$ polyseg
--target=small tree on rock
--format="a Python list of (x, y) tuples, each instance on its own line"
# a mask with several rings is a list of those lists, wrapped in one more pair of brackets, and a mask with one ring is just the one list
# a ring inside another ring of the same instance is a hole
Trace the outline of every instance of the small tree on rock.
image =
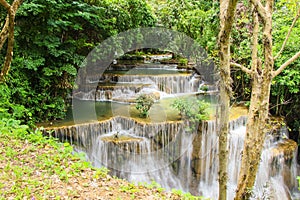
[(151, 107), (154, 103), (154, 100), (150, 95), (142, 94), (136, 99), (136, 109), (140, 112), (140, 116), (144, 118), (148, 117), (149, 115), (149, 111)]

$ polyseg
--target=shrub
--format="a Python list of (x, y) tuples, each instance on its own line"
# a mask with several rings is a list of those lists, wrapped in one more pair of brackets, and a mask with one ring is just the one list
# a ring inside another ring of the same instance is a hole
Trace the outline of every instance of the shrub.
[(180, 58), (182, 59), (179, 59), (179, 64), (178, 62), (179, 66), (187, 66), (188, 62), (188, 59), (184, 58)]
[(145, 118), (149, 116), (149, 111), (151, 107), (154, 103), (154, 101), (152, 97), (148, 95), (144, 94), (140, 95), (136, 100), (136, 109), (140, 112), (140, 116)]
[(192, 124), (198, 123), (204, 120), (208, 120), (209, 119), (209, 115), (207, 111), (209, 105), (210, 104), (202, 100), (194, 99), (177, 99), (170, 105), (174, 108), (179, 111), (180, 114), (183, 119), (192, 123), (194, 123)]

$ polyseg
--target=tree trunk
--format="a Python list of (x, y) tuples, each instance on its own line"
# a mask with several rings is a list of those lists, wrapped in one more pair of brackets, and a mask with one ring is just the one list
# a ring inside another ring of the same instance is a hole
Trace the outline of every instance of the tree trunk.
[(221, 28), (219, 36), (220, 62), (220, 104), (221, 110), (220, 115), (219, 134), (219, 200), (226, 200), (227, 196), (227, 186), (228, 176), (227, 172), (228, 156), (228, 133), (229, 115), (229, 111), (231, 91), (230, 62), (230, 38), (232, 27), (234, 20), (234, 16), (237, 3), (237, 0), (220, 0), (220, 22)]
[(0, 50), (1, 50), (8, 36), (9, 19), (9, 15), (7, 15), (6, 20), (1, 32), (0, 33)]
[[(1, 42), (0, 40), (1, 48), (4, 43), (7, 37), (8, 39), (6, 55), (3, 67), (0, 74), (0, 83), (5, 81), (5, 76), (8, 74), (12, 60), (13, 56), (14, 38), (14, 23), (16, 12), (19, 6), (22, 2), (22, 0), (16, 0), (10, 5), (5, 1), (4, 0), (0, 0), (1, 5), (2, 5), (7, 9), (8, 15), (8, 26), (6, 22), (5, 24), (2, 31), (1, 32)], [(3, 42), (2, 40), (3, 38)]]
[[(272, 21), (273, 1), (269, 0), (266, 3), (264, 16), (261, 15), (263, 23), (263, 31), (264, 63), (264, 67), (262, 68), (257, 59), (257, 42), (252, 48), (252, 61), (255, 65), (252, 65), (252, 88), (250, 105), (246, 130), (246, 135), (242, 158), (242, 162), (239, 176), (237, 192), (236, 193), (235, 200), (249, 199), (251, 196), (253, 187), (254, 187), (257, 172), (259, 168), (261, 153), (264, 145), (265, 137), (267, 131), (266, 127), (269, 111), (269, 100), (274, 62), (272, 54)], [(253, 2), (255, 8), (254, 12), (258, 15), (258, 9)], [(256, 17), (254, 24), (258, 24), (258, 18)], [(253, 37), (259, 35), (254, 33)]]

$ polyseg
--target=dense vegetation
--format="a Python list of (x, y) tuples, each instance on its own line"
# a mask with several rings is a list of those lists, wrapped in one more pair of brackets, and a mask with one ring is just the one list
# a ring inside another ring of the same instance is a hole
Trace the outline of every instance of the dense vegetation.
[[(75, 1), (47, 0), (24, 0), (20, 6), (15, 17), (13, 58), (10, 70), (4, 82), (0, 82), (0, 131), (2, 139), (16, 140), (11, 132), (16, 134), (17, 139), (42, 140), (34, 131), (31, 136), (27, 136), (27, 125), (33, 125), (37, 122), (58, 120), (64, 118), (68, 107), (75, 78), (82, 62), (91, 50), (106, 39), (119, 33), (134, 28), (159, 26), (183, 32), (198, 42), (208, 53), (211, 58), (215, 60), (215, 64), (219, 65), (217, 40), (220, 26), (219, 22), (220, 6), (218, 1), (192, 0), (79, 0)], [(291, 137), (297, 141), (300, 128), (300, 60), (298, 59), (272, 81), (270, 104), (270, 114), (286, 117)], [(299, 2), (292, 0), (279, 0), (275, 1), (273, 17), (273, 53), (275, 57), (275, 69), (282, 65), (289, 58), (299, 51), (300, 20), (297, 20), (282, 52), (281, 48), (285, 41), (286, 35), (295, 16), (299, 15)], [(236, 18), (232, 34), (230, 51), (233, 61), (247, 67), (251, 65), (251, 38), (254, 29), (251, 6), (249, 2), (243, 1), (237, 4)], [(232, 73), (233, 103), (242, 102), (249, 106), (251, 94), (251, 78), (238, 67)], [(191, 116), (198, 120), (204, 119), (204, 115), (192, 112), (193, 108), (186, 106), (188, 102), (176, 102), (172, 105), (184, 115)], [(144, 99), (138, 99), (137, 107), (143, 117), (147, 117), (150, 104), (154, 104), (152, 100), (143, 105)], [(4, 62), (9, 41), (0, 47), (0, 57), (1, 69)], [(6, 10), (0, 6), (0, 26), (4, 28), (7, 15)], [(263, 45), (258, 45), (259, 62), (263, 62)], [(13, 156), (14, 152), (8, 149), (6, 153)], [(68, 178), (65, 174), (61, 174), (63, 180)], [(198, 108), (205, 113), (205, 106)], [(21, 145), (16, 141), (15, 146)], [(263, 37), (257, 38), (261, 42)], [(17, 172), (22, 170), (14, 168)]]
[[(117, 1), (108, 0), (104, 1), (60, 1), (52, 0), (48, 1), (38, 0), (34, 1), (25, 1), (19, 9), (16, 18), (14, 58), (9, 75), (5, 84), (1, 84), (1, 107), (6, 109), (16, 117), (25, 121), (33, 120), (36, 121), (43, 121), (59, 119), (64, 117), (69, 98), (79, 66), (83, 60), (92, 49), (102, 41), (111, 36), (131, 28), (147, 26), (153, 26), (156, 20), (149, 7), (143, 0)], [(5, 56), (5, 47), (1, 51), (0, 63), (2, 63)], [(6, 13), (1, 11), (0, 18), (1, 23), (5, 21)]]
[(183, 99), (177, 99), (170, 105), (174, 108), (179, 111), (180, 114), (183, 120), (188, 119), (188, 120), (190, 124), (188, 124), (188, 131), (195, 131), (200, 122), (204, 121), (209, 119), (209, 115), (207, 110), (209, 107), (209, 103), (206, 102), (202, 100), (194, 99), (187, 99), (181, 98)]
[[(17, 12), (16, 18), (14, 54), (11, 70), (5, 83), (0, 84), (1, 103), (1, 110), (13, 114), (14, 118), (20, 119), (24, 122), (32, 121), (39, 122), (64, 118), (66, 109), (77, 71), (82, 61), (94, 47), (107, 38), (120, 32), (137, 27), (161, 26), (183, 32), (197, 41), (206, 49), (212, 57), (217, 58), (216, 41), (218, 31), (218, 20), (219, 6), (217, 1), (203, 1), (187, 0), (183, 1), (155, 0), (138, 0), (118, 1), (114, 0), (96, 1), (57, 1), (53, 0), (47, 1), (36, 0), (32, 1), (24, 1)], [(271, 114), (286, 116), (291, 131), (298, 132), (300, 125), (299, 107), (300, 61), (298, 60), (273, 81), (271, 96)], [(234, 60), (245, 65), (250, 65), (250, 38), (252, 27), (251, 17), (248, 13), (250, 6), (245, 3), (239, 3), (237, 7), (237, 20), (233, 37), (232, 55)], [(297, 11), (297, 4), (293, 1), (280, 0), (276, 2), (275, 7), (273, 31), (274, 47), (274, 52), (279, 52), (287, 31)], [(238, 69), (232, 73), (234, 93), (236, 101), (250, 101), (250, 78)], [(300, 29), (299, 19), (296, 23), (284, 50), (275, 62), (275, 67), (281, 64), (298, 50)], [(7, 13), (1, 6), (0, 20), (3, 27)], [(5, 44), (1, 50), (0, 63), (4, 63), (5, 53)]]

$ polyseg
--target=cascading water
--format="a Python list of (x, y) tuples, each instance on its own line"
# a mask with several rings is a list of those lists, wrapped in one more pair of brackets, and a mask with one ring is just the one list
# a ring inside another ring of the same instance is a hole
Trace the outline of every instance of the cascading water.
[[(266, 198), (268, 197), (272, 199), (290, 199), (291, 197), (290, 190), (296, 187), (296, 159), (295, 161), (296, 146), (295, 142), (284, 139), (276, 140), (275, 138), (281, 137), (285, 133), (281, 131), (279, 136), (268, 135), (262, 155), (262, 158), (253, 193), (253, 199)], [(198, 190), (201, 195), (214, 199), (218, 199), (218, 138), (217, 133), (215, 130), (215, 123), (211, 122), (208, 122), (204, 130), (202, 130), (202, 136), (200, 158), (202, 158), (201, 162), (201, 171)], [(243, 147), (246, 129), (245, 125), (246, 121), (246, 117), (242, 117), (238, 119), (230, 122), (229, 151), (229, 156), (228, 175), (229, 177), (227, 199), (234, 199), (241, 162), (241, 155)], [(285, 154), (284, 149), (278, 150), (278, 144), (290, 143), (294, 152), (287, 158)], [(290, 178), (288, 185), (284, 180), (288, 174)], [(277, 150), (281, 153), (274, 154)]]
[[(112, 170), (113, 174), (136, 183), (141, 182), (150, 182), (153, 180), (157, 182), (167, 189), (175, 188), (213, 199), (218, 199), (218, 136), (216, 130), (216, 123), (213, 121), (202, 122), (201, 131), (197, 134), (186, 133), (183, 121), (146, 124), (148, 123), (141, 123), (129, 118), (119, 117), (115, 117), (106, 121), (55, 129), (52, 134), (76, 143), (78, 150), (86, 152), (89, 160), (97, 167), (105, 166)], [(262, 198), (263, 196), (275, 199), (291, 199), (290, 191), (297, 186), (295, 180), (296, 175), (295, 144), (288, 140), (284, 139), (278, 139), (281, 135), (273, 136), (269, 135), (262, 153), (262, 158), (255, 186), (253, 199)], [(229, 178), (228, 189), (228, 199), (233, 199), (236, 187), (241, 160), (241, 154), (244, 142), (246, 117), (241, 117), (230, 122), (229, 153), (229, 159), (228, 174)], [(283, 147), (279, 147), (284, 145), (289, 141), (293, 147), (290, 155), (286, 155)]]
[[(155, 181), (168, 189), (175, 188), (213, 199), (218, 199), (218, 134), (215, 120), (203, 122), (196, 132), (192, 134), (186, 128), (186, 123), (182, 121), (164, 121), (159, 123), (154, 120), (150, 123), (138, 121), (130, 117), (114, 116), (105, 120), (62, 127), (52, 128), (52, 135), (61, 139), (70, 141), (78, 151), (84, 151), (89, 159), (96, 167), (105, 166), (109, 168), (112, 174), (136, 183)], [(165, 70), (159, 74), (153, 75), (150, 68), (146, 70), (148, 74), (139, 73), (105, 74), (98, 85), (98, 76), (88, 78), (88, 84), (82, 87), (74, 97), (82, 100), (113, 101), (129, 102), (141, 93), (152, 94), (159, 92), (156, 100), (169, 95), (183, 93), (185, 94), (199, 92), (203, 84), (200, 76), (191, 72), (179, 73), (173, 68), (166, 70), (165, 66), (160, 65), (154, 71)], [(253, 199), (268, 197), (272, 199), (288, 199), (292, 197), (290, 193), (296, 186), (296, 144), (289, 140), (281, 138), (285, 130), (281, 130), (279, 135), (268, 135), (262, 157), (253, 195)], [(233, 199), (236, 189), (246, 128), (246, 117), (241, 117), (230, 122), (229, 148), (228, 183), (228, 199)], [(215, 90), (214, 86), (206, 86), (206, 91)], [(143, 67), (137, 67), (138, 70), (145, 70)]]
[[(77, 93), (74, 97), (78, 99), (85, 100), (108, 101), (122, 101), (130, 99), (135, 99), (139, 94), (148, 93), (155, 93), (155, 92), (159, 94), (158, 99), (162, 96), (168, 94), (190, 93), (194, 93), (199, 91), (199, 86), (202, 82), (201, 78), (197, 75), (192, 73), (174, 73), (173, 70), (165, 70), (164, 72), (165, 74), (156, 75), (126, 74), (121, 75), (107, 74), (102, 75), (104, 82), (103, 84), (95, 85), (95, 81), (100, 81), (91, 77), (87, 81), (91, 83), (82, 87), (81, 92)], [(111, 83), (113, 86), (107, 86), (107, 83)], [(143, 70), (143, 67), (138, 69)]]

